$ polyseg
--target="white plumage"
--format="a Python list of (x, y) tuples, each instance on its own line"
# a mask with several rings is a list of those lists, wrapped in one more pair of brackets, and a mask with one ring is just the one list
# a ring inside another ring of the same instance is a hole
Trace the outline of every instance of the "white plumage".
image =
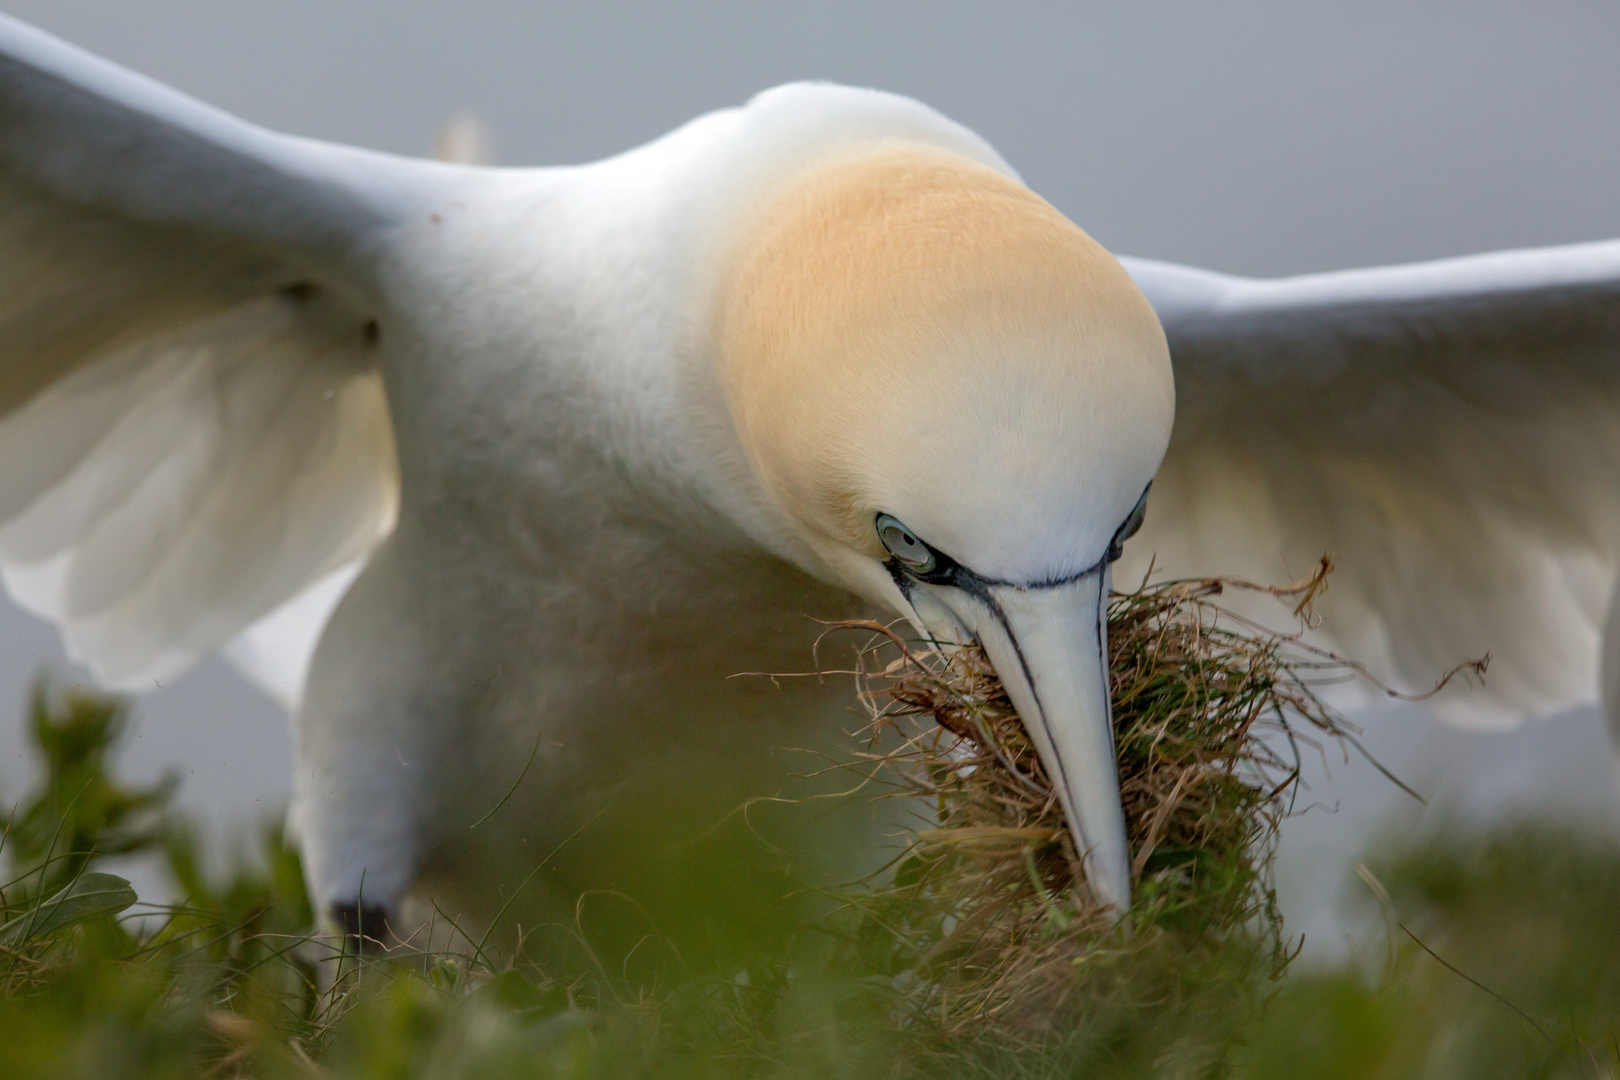
[[(471, 858), (465, 826), (498, 799), (532, 744), (542, 749), (495, 847), (565, 836), (593, 805), (687, 776), (725, 774), (718, 800), (783, 742), (837, 727), (839, 691), (807, 685), (784, 695), (731, 673), (803, 668), (818, 616), (887, 609), (935, 633), (981, 636), (1058, 772), (1098, 891), (1123, 902), (1123, 845), (1096, 679), (1097, 605), (1112, 545), (1157, 466), (1145, 527), (1122, 567), (1274, 578), (1332, 549), (1340, 556), (1324, 633), (1418, 684), (1468, 655), (1492, 653), (1491, 709), (1531, 711), (1590, 698), (1620, 540), (1619, 242), (1261, 283), (1125, 259), (1164, 330), (1114, 261), (1037, 199), (983, 140), (909, 99), (834, 86), (783, 86), (613, 159), (576, 168), (498, 170), (410, 160), (275, 135), (216, 112), (6, 19), (0, 23), (0, 561), (8, 587), (111, 686), (138, 689), (221, 647), (299, 713), (295, 816), (321, 902), (395, 910), (414, 882), (456, 882)], [(1175, 370), (1176, 421), (1172, 437), (1166, 339)]]
[(1335, 551), (1339, 568), (1325, 604), (1330, 636), (1351, 654), (1417, 690), (1463, 659), (1491, 654), (1487, 694), (1438, 698), (1440, 707), (1462, 722), (1499, 723), (1592, 700), (1597, 690), (1598, 640), (1611, 603), (1620, 533), (1620, 395), (1620, 243), (1612, 241), (1267, 281), (1248, 280), (1142, 260), (1125, 260), (1158, 309), (1173, 350), (1179, 394), (1177, 425), (1133, 563), (1152, 550), (1168, 569), (1246, 575), (1269, 582), (1311, 566), (1324, 551)]

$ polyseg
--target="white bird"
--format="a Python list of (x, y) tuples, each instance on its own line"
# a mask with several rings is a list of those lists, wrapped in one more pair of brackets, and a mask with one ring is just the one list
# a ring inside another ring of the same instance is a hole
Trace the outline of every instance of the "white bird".
[(407, 893), (456, 878), (470, 857), (470, 831), (539, 747), (521, 795), (482, 833), (542, 848), (568, 834), (611, 789), (654, 806), (694, 775), (745, 787), (771, 747), (838, 728), (842, 687), (772, 687), (729, 674), (805, 667), (818, 616), (887, 611), (944, 640), (982, 640), (1054, 775), (1094, 892), (1123, 910), (1131, 890), (1109, 717), (1102, 610), (1112, 565), (1154, 495), (1136, 561), (1272, 578), (1285, 561), (1341, 552), (1330, 630), (1413, 678), (1488, 648), (1499, 701), (1543, 709), (1592, 694), (1600, 622), (1620, 549), (1619, 242), (1265, 283), (1113, 257), (1028, 189), (984, 140), (912, 100), (829, 85), (785, 85), (612, 159), (577, 168), (489, 169), (411, 160), (274, 134), (229, 117), (10, 20), (0, 20), (0, 564), (14, 597), (59, 626), (67, 643), (109, 686), (141, 689), (225, 645), (297, 709), (296, 821), (315, 897), (339, 925), (397, 916)]

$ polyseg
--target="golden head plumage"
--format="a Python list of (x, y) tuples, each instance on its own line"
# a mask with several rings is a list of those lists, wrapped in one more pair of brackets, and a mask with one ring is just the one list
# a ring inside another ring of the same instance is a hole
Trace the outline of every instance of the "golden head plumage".
[(956, 556), (999, 578), (1041, 580), (1093, 563), (1157, 466), (1175, 408), (1168, 352), (1153, 309), (1113, 257), (1036, 194), (995, 170), (941, 150), (896, 144), (836, 159), (795, 178), (765, 205), (740, 247), (718, 325), (723, 385), (745, 447), (765, 485), (820, 546), (833, 542), (883, 558), (871, 521), (879, 510), (894, 513)]

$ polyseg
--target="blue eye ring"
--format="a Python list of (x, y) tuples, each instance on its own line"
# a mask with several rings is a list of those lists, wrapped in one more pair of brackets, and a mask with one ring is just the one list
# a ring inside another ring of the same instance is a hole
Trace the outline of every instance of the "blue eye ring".
[(886, 513), (881, 513), (876, 517), (875, 526), (879, 539), (887, 551), (901, 564), (913, 573), (926, 574), (934, 570), (938, 561), (931, 548), (917, 537), (915, 533), (896, 518)]

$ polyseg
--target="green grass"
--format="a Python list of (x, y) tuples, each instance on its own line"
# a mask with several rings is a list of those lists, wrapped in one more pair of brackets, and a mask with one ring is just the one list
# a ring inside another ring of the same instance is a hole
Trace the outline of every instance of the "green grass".
[[(1457, 835), (1388, 853), (1373, 864), (1373, 879), (1388, 892), (1389, 949), (1340, 970), (1296, 973), (1252, 1026), (1245, 1075), (1266, 1080), (1285, 1077), (1354, 1078), (1594, 1078), (1620, 1074), (1620, 844), (1547, 824), (1527, 824), (1490, 834)], [(1373, 912), (1382, 907), (1367, 887), (1366, 906)]]
[[(17, 804), (6, 825), (4, 856), (11, 869), (0, 915), (0, 1077), (267, 1077), (388, 1078), (976, 1077), (1491, 1078), (1620, 1076), (1620, 844), (1539, 826), (1392, 849), (1368, 859), (1370, 884), (1356, 886), (1369, 919), (1389, 927), (1390, 941), (1336, 970), (1298, 971), (1281, 980), (1242, 948), (1189, 950), (1171, 934), (1152, 947), (1088, 953), (1133, 988), (1121, 1013), (1094, 1012), (1070, 1030), (990, 1038), (944, 1031), (916, 1013), (894, 942), (870, 923), (816, 938), (817, 947), (761, 954), (733, 977), (638, 983), (600, 971), (550, 972), (533, 963), (445, 953), (334, 958), (314, 935), (296, 853), (267, 828), (260, 858), (225, 875), (200, 865), (198, 840), (169, 806), (173, 783), (130, 789), (110, 767), (124, 715), (119, 704), (83, 694), (37, 695), (29, 729), (44, 766), (42, 783)], [(135, 852), (161, 859), (185, 901), (168, 909), (142, 906), (100, 868), (108, 856)]]

